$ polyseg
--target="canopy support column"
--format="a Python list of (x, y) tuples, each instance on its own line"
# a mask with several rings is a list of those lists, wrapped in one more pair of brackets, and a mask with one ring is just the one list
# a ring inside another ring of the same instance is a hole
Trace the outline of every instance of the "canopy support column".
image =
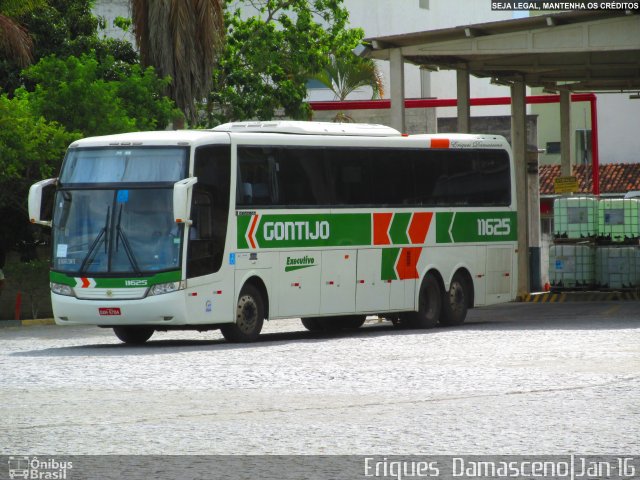
[(512, 117), (511, 124), (511, 140), (516, 181), (517, 220), (517, 240), (518, 244), (517, 253), (518, 274), (517, 279), (517, 296), (521, 298), (529, 293), (529, 269), (528, 230), (528, 201), (526, 175), (526, 154), (527, 150), (526, 129), (526, 109), (525, 96), (526, 90), (524, 82), (520, 81), (511, 84), (511, 95), (512, 99), (511, 106)]
[(403, 133), (406, 131), (405, 124), (405, 90), (404, 67), (404, 61), (401, 49), (395, 48), (390, 50), (390, 86), (391, 108), (391, 126)]
[(457, 111), (457, 128), (459, 133), (470, 133), (470, 77), (468, 68), (456, 69), (457, 85), (457, 96), (458, 100)]

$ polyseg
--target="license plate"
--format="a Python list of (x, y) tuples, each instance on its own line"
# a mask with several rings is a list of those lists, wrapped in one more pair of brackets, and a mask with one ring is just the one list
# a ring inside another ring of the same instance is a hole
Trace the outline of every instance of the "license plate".
[(104, 316), (116, 316), (121, 315), (121, 309), (117, 307), (113, 308), (99, 308), (99, 315)]

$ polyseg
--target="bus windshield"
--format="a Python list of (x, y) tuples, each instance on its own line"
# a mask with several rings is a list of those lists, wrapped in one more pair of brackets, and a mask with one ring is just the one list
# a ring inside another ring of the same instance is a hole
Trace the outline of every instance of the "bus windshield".
[(70, 149), (64, 162), (59, 180), (62, 185), (75, 184), (134, 183), (154, 183), (175, 182), (185, 178), (187, 170), (188, 149), (180, 147), (134, 147), (87, 148)]
[(54, 231), (53, 270), (81, 275), (92, 273), (139, 275), (150, 272), (179, 269), (183, 227), (174, 222), (172, 214), (172, 188), (147, 188), (143, 189), (62, 189), (57, 192), (53, 225)]

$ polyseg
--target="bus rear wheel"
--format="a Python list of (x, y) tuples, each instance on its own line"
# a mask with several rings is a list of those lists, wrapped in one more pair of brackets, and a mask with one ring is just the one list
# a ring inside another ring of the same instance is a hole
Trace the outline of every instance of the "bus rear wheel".
[(248, 284), (243, 287), (239, 296), (236, 311), (236, 322), (232, 324), (222, 325), (221, 332), (226, 340), (234, 343), (251, 342), (257, 340), (263, 326), (265, 314), (264, 301), (260, 292), (255, 286)]
[(342, 326), (342, 328), (349, 329), (357, 329), (361, 327), (366, 321), (366, 316), (362, 315), (351, 315), (353, 316), (341, 317), (340, 319), (340, 323)]
[(432, 274), (427, 274), (422, 283), (419, 294), (418, 305), (418, 311), (405, 314), (406, 324), (409, 328), (426, 329), (435, 327), (439, 322), (442, 306), (442, 292), (438, 281)]
[(440, 325), (451, 326), (460, 325), (464, 323), (467, 313), (470, 293), (467, 281), (463, 274), (457, 271), (452, 280), (450, 286), (449, 291), (445, 293), (443, 298), (442, 313), (440, 320)]
[(309, 331), (314, 332), (319, 332), (324, 330), (323, 326), (320, 320), (322, 319), (314, 318), (301, 318), (301, 322), (304, 327)]
[(154, 334), (154, 329), (149, 327), (125, 326), (113, 327), (113, 329), (116, 336), (124, 343), (138, 345), (143, 344)]

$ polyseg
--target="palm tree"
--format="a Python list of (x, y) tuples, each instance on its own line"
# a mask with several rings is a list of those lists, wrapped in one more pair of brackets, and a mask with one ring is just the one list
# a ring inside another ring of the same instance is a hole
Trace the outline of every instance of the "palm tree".
[(196, 101), (206, 97), (212, 87), (212, 75), (217, 55), (222, 47), (224, 38), (224, 25), (223, 16), (224, 0), (130, 0), (134, 32), (143, 64), (154, 66), (160, 76), (169, 76), (173, 79), (168, 93), (191, 123), (196, 123), (198, 115)]
[[(362, 87), (370, 87), (372, 91), (372, 99), (381, 98), (384, 94), (382, 76), (375, 63), (372, 59), (359, 57), (355, 55), (351, 57), (339, 57), (332, 56), (330, 63), (324, 70), (312, 77), (319, 81), (333, 92), (335, 96), (335, 100), (344, 101), (349, 94)], [(354, 120), (343, 112), (339, 112), (334, 119), (335, 122), (342, 121), (350, 122)]]
[(13, 0), (0, 0), (0, 55), (4, 58), (15, 62), (21, 67), (26, 67), (33, 61), (33, 41), (26, 29), (15, 20), (16, 17), (36, 7), (38, 3), (37, 1)]
[(382, 76), (373, 60), (368, 58), (359, 57), (355, 55), (352, 57), (342, 57), (338, 58), (332, 56), (330, 63), (323, 71), (313, 77), (322, 83), (328, 88), (333, 91), (337, 100), (344, 101), (348, 95), (357, 89), (363, 87), (370, 87), (372, 90), (372, 99), (380, 98), (384, 95)]

